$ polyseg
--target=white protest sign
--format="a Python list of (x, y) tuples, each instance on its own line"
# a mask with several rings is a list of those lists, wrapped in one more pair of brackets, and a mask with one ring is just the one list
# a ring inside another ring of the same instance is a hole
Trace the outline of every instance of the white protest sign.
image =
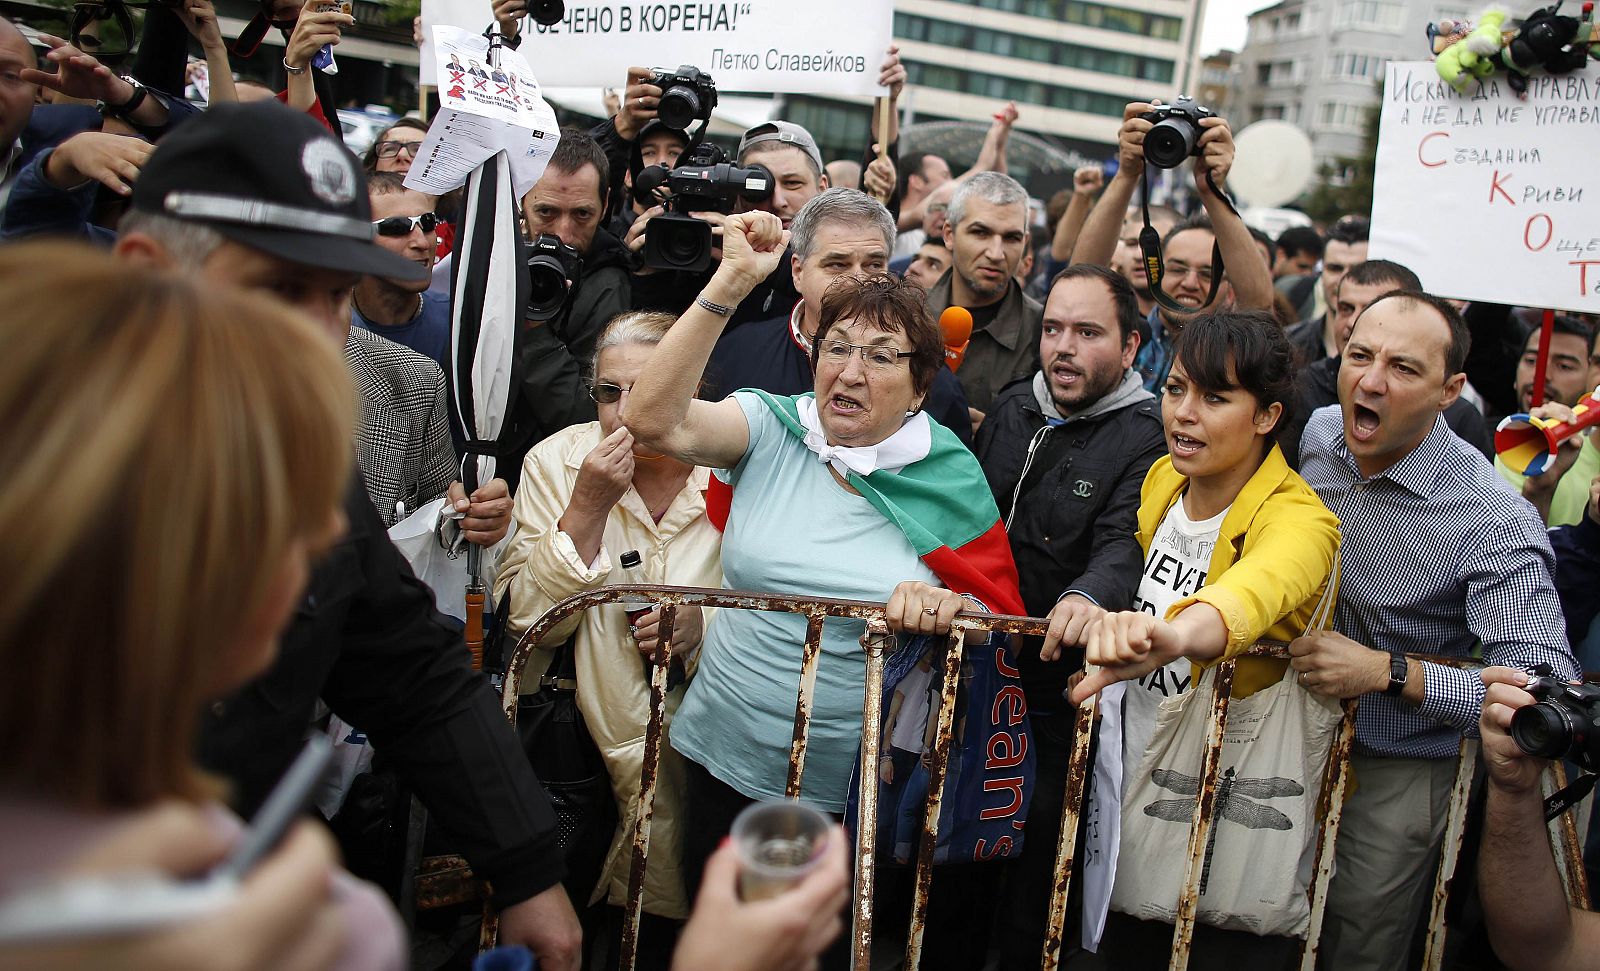
[(1454, 298), (1581, 312), (1600, 312), (1600, 187), (1589, 186), (1600, 151), (1600, 72), (1593, 67), (1564, 76), (1531, 76), (1526, 100), (1517, 98), (1502, 77), (1473, 83), (1463, 95), (1440, 80), (1431, 62), (1389, 63), (1382, 106), (1373, 198), (1370, 257), (1394, 260), (1415, 271), (1428, 291)]
[(560, 138), (554, 110), (541, 98), (539, 84), (526, 62), (514, 51), (502, 48), (496, 65), (489, 64), (487, 38), (459, 28), (438, 25), (433, 32), (441, 110), (432, 123), (406, 178), (407, 187), (432, 194), (442, 194), (461, 185), (473, 169), (502, 148), (508, 152), (514, 189), (519, 198), (540, 178)]
[(524, 20), (522, 51), (547, 85), (621, 87), (630, 66), (674, 69), (687, 63), (710, 73), (719, 90), (869, 96), (884, 94), (876, 79), (892, 37), (893, 0), (811, 0), (800, 6), (789, 0), (568, 0), (563, 20), (547, 27)]
[[(439, 26), (457, 27), (470, 33), (480, 34), (488, 28), (494, 19), (490, 0), (422, 0), (420, 9), (421, 23), (421, 36), (426, 39), (434, 38), (434, 28)], [(420, 68), (419, 75), (422, 84), (434, 84), (437, 76), (437, 65), (432, 44), (425, 42), (420, 46)]]

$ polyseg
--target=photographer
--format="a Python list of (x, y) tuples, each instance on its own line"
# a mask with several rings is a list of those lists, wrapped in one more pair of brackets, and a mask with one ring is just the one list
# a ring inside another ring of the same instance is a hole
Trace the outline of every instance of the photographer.
[[(1208, 218), (1183, 223), (1164, 235), (1161, 244), (1167, 265), (1159, 287), (1168, 299), (1186, 308), (1182, 312), (1159, 304), (1148, 316), (1151, 338), (1141, 349), (1136, 365), (1144, 375), (1146, 388), (1153, 391), (1165, 383), (1173, 340), (1194, 313), (1231, 305), (1237, 309), (1272, 310), (1274, 297), (1269, 271), (1241, 217), (1222, 194), (1236, 151), (1228, 121), (1195, 105), (1165, 106), (1155, 103), (1129, 103), (1119, 135), (1119, 167), (1086, 221), (1072, 256), (1073, 261), (1111, 265), (1125, 214), (1146, 170), (1145, 140), (1158, 123), (1191, 136), (1196, 190)], [(1213, 253), (1219, 253), (1225, 266), (1213, 300), (1207, 300), (1213, 280)], [(1159, 159), (1173, 167), (1182, 160)], [(1166, 114), (1167, 118), (1153, 121), (1149, 116)]]
[[(765, 199), (735, 198), (725, 206), (728, 212), (763, 211), (778, 215), (786, 229), (803, 206), (829, 187), (820, 151), (811, 135), (801, 126), (778, 120), (753, 127), (742, 135), (735, 164), (743, 169), (759, 164), (771, 172), (771, 192)], [(635, 308), (681, 313), (704, 286), (714, 268), (700, 271), (656, 271), (647, 267), (635, 277)], [(728, 324), (730, 329), (748, 322), (769, 319), (798, 302), (800, 296), (795, 287), (788, 258), (739, 305)], [(659, 206), (649, 209), (634, 225), (627, 238), (628, 247), (636, 252), (647, 252), (649, 225), (666, 210)], [(687, 213), (711, 224), (713, 237), (712, 262), (721, 260), (718, 247), (724, 213), (700, 210)]]
[[(566, 274), (567, 299), (551, 311), (530, 307), (525, 326), (516, 332), (511, 397), (500, 443), (503, 468), (520, 468), (523, 457), (532, 445), (562, 428), (596, 419), (594, 407), (585, 390), (580, 362), (591, 360), (599, 333), (612, 318), (630, 308), (631, 294), (627, 252), (619, 240), (602, 227), (611, 172), (607, 157), (594, 139), (579, 130), (565, 129), (542, 177), (521, 201), (528, 236), (535, 241), (535, 260), (544, 264), (541, 274)], [(535, 278), (534, 301), (553, 290)]]
[(1547, 763), (1525, 754), (1509, 733), (1514, 712), (1536, 701), (1525, 688), (1530, 681), (1527, 672), (1505, 667), (1489, 667), (1480, 672), (1486, 691), (1479, 724), (1487, 792), (1483, 832), (1479, 852), (1479, 889), (1491, 943), (1497, 956), (1515, 971), (1558, 971), (1600, 968), (1600, 917), (1569, 905), (1547, 837), (1539, 777)]

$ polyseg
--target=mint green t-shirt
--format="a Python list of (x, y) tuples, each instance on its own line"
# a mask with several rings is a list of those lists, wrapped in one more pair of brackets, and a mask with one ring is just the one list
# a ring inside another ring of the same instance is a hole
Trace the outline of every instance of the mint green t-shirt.
[[(749, 425), (749, 447), (736, 468), (713, 473), (735, 487), (722, 546), (723, 587), (747, 591), (886, 601), (901, 581), (939, 582), (901, 532), (863, 497), (846, 490), (755, 393), (735, 392)], [(671, 745), (722, 781), (751, 798), (784, 796), (806, 622), (799, 614), (720, 609), (709, 622), (696, 672), (670, 728)], [(832, 618), (825, 620), (802, 786), (804, 799), (834, 814), (844, 810), (850, 774), (860, 746), (865, 660), (859, 642), (864, 622)]]

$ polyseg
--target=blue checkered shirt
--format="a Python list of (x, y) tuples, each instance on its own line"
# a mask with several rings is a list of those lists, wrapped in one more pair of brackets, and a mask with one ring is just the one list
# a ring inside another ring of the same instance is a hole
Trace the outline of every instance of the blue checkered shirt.
[(1151, 337), (1142, 343), (1135, 358), (1134, 367), (1140, 373), (1145, 389), (1159, 396), (1170, 371), (1172, 345), (1175, 339), (1169, 334), (1158, 308), (1153, 308), (1145, 321)]
[[(1315, 411), (1303, 432), (1301, 474), (1341, 521), (1341, 576), (1334, 628), (1367, 647), (1396, 652), (1472, 656), (1481, 643), (1484, 664), (1528, 667), (1544, 661), (1563, 677), (1576, 678), (1578, 670), (1566, 641), (1562, 611), (1552, 581), (1554, 558), (1545, 527), (1532, 506), (1510, 488), (1478, 451), (1455, 435), (1441, 417), (1421, 444), (1390, 469), (1364, 480), (1344, 442), (1341, 409), (1335, 404)], [(1358, 709), (1356, 747), (1366, 755), (1418, 758), (1454, 758), (1463, 732), (1474, 736), (1485, 690), (1475, 671), (1424, 663), (1425, 699), (1418, 708), (1381, 694), (1363, 695)]]

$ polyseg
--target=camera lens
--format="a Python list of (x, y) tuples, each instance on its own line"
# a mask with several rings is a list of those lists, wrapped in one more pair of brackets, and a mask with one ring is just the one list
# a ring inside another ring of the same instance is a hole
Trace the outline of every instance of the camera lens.
[(529, 13), (538, 24), (549, 26), (560, 22), (564, 15), (564, 0), (532, 0), (527, 9)]
[(1572, 747), (1576, 734), (1567, 709), (1547, 701), (1517, 709), (1513, 716), (1510, 731), (1514, 741), (1527, 755), (1540, 758), (1553, 759), (1564, 757)]
[(1193, 124), (1184, 118), (1169, 117), (1155, 124), (1146, 135), (1143, 145), (1145, 157), (1151, 165), (1166, 169), (1175, 168), (1192, 154), (1199, 132)]
[(565, 302), (567, 293), (567, 281), (564, 266), (554, 257), (540, 253), (529, 260), (528, 269), (530, 284), (530, 295), (526, 315), (533, 320), (547, 320), (556, 315)]
[(658, 117), (662, 123), (672, 128), (682, 130), (687, 128), (699, 115), (701, 107), (700, 97), (690, 88), (685, 86), (673, 86), (666, 91), (659, 100)]
[(710, 266), (713, 237), (710, 224), (696, 217), (671, 213), (652, 219), (646, 235), (645, 264), (654, 268), (689, 271), (698, 271)]

